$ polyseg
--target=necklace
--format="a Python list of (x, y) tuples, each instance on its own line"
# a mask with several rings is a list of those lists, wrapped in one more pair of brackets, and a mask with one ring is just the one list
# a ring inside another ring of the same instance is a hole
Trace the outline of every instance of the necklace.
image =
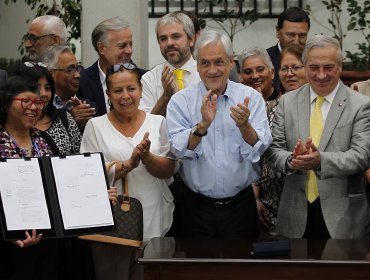
[(131, 122), (125, 123), (123, 123), (112, 113), (109, 114), (108, 117), (114, 126), (119, 132), (130, 140), (132, 139), (140, 128), (143, 121), (140, 116), (139, 116)]
[(32, 136), (30, 132), (31, 142), (31, 146), (28, 148), (24, 148), (19, 146), (14, 138), (4, 126), (4, 129), (9, 136), (10, 140), (14, 143), (16, 147), (15, 151), (17, 152), (15, 153), (23, 153), (25, 157), (31, 157), (32, 155), (32, 148), (35, 147), (38, 157), (40, 157), (41, 156), (39, 151), (37, 143), (32, 138)]
[(32, 143), (31, 147), (28, 148), (28, 149), (20, 147), (21, 151), (23, 151), (26, 156), (27, 157), (31, 157), (32, 153), (33, 143)]

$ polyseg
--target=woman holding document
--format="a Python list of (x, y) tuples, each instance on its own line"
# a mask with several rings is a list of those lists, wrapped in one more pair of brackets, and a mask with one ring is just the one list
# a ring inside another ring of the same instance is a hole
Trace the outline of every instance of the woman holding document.
[[(38, 131), (34, 126), (40, 115), (41, 111), (44, 107), (45, 103), (40, 97), (37, 82), (25, 76), (15, 76), (8, 79), (0, 91), (0, 158), (7, 158), (41, 157), (51, 155), (51, 151), (49, 147)], [(44, 240), (39, 243), (42, 238), (42, 234), (32, 230), (32, 232), (25, 232), (25, 239), (16, 241), (12, 243), (1, 240), (0, 254), (7, 263), (2, 265), (2, 269), (0, 272), (0, 279), (57, 279), (57, 251), (56, 242), (49, 240)]]
[[(40, 157), (77, 152), (76, 148), (72, 149), (65, 153), (60, 151), (65, 151), (74, 145), (65, 145), (65, 142), (59, 142), (57, 136), (53, 142), (47, 142), (41, 135), (39, 130), (34, 127), (40, 119), (45, 108), (49, 115), (53, 108), (48, 110), (47, 104), (52, 104), (51, 98), (53, 94), (52, 90), (49, 90), (50, 96), (48, 102), (46, 102), (44, 96), (48, 94), (48, 90), (52, 84), (52, 80), (45, 74), (47, 70), (42, 68), (43, 66), (33, 63), (28, 63), (28, 65), (22, 65), (18, 70), (17, 75), (9, 78), (0, 90), (0, 158), (7, 159), (33, 157)], [(65, 279), (61, 275), (65, 275), (65, 268), (61, 266), (59, 258), (60, 246), (59, 241), (54, 239), (47, 239), (40, 241), (43, 235), (33, 230), (25, 232), (25, 238), (12, 243), (0, 239), (0, 256), (3, 261), (0, 271), (0, 280), (15, 279)], [(116, 191), (114, 188), (108, 191), (109, 197), (112, 201), (116, 201)], [(57, 121), (53, 121), (54, 130), (59, 131), (62, 125), (59, 119), (59, 129), (55, 129), (55, 124)], [(51, 148), (53, 145), (57, 147), (53, 152)], [(33, 71), (27, 71), (33, 69)]]
[[(122, 195), (121, 178), (128, 180), (129, 196), (139, 199), (143, 207), (144, 225), (144, 240), (154, 237), (164, 236), (171, 226), (173, 208), (173, 198), (168, 188), (174, 169), (175, 163), (170, 153), (166, 123), (163, 117), (146, 113), (138, 108), (142, 90), (140, 73), (134, 64), (126, 63), (113, 65), (108, 69), (106, 77), (107, 93), (111, 106), (111, 111), (106, 115), (90, 119), (85, 128), (82, 140), (80, 152), (94, 152), (99, 151), (103, 152), (106, 161), (112, 161), (119, 160), (120, 162), (115, 165), (115, 169), (110, 178), (117, 180), (118, 193)], [(130, 274), (129, 269), (130, 259), (135, 250), (127, 250), (126, 255), (121, 257), (120, 263), (111, 263), (109, 269), (103, 269), (100, 265), (95, 265), (97, 279), (128, 279)], [(126, 258), (125, 267), (120, 267), (123, 258)], [(121, 251), (125, 249), (122, 246)]]

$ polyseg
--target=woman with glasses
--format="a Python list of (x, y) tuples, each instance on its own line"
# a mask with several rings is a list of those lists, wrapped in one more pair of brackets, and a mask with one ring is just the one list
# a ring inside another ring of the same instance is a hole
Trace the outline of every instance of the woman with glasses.
[(41, 100), (45, 102), (45, 106), (41, 112), (40, 116), (36, 124), (36, 128), (40, 130), (42, 137), (46, 140), (54, 155), (66, 155), (79, 153), (80, 145), (82, 136), (80, 130), (71, 114), (65, 110), (57, 110), (53, 104), (55, 93), (54, 81), (46, 66), (40, 63), (27, 62), (21, 64), (17, 70), (17, 74), (25, 75), (37, 81), (39, 86)]
[(279, 76), (281, 83), (282, 88), (281, 89), (282, 93), (294, 90), (307, 83), (305, 73), (304, 66), (301, 58), (303, 50), (302, 48), (294, 45), (286, 47), (282, 50), (280, 54), (279, 69)]
[[(268, 167), (263, 159), (262, 172), (260, 179), (253, 185), (257, 203), (257, 207), (262, 228), (262, 234), (273, 235), (275, 234), (275, 230), (277, 213), (285, 179), (285, 175), (275, 171)], [(284, 48), (280, 54), (279, 67), (279, 75), (281, 82), (281, 91), (286, 92), (297, 89), (306, 83), (306, 78), (302, 58), (303, 49), (297, 46), (289, 46)], [(279, 103), (279, 98), (269, 104), (267, 108), (270, 127), (275, 114), (276, 108)]]
[(243, 51), (239, 58), (240, 67), (241, 67), (240, 73), (241, 81), (242, 83), (255, 89), (261, 93), (265, 101), (275, 100), (279, 97), (280, 93), (279, 91), (274, 89), (273, 82), (275, 70), (270, 58), (266, 50), (258, 47), (251, 47), (253, 48), (248, 48)]
[[(16, 76), (8, 78), (8, 80), (0, 90), (0, 158), (7, 158), (41, 157), (51, 155), (52, 153), (49, 147), (38, 131), (34, 126), (38, 120), (45, 103), (41, 98), (38, 92), (38, 86), (35, 81), (26, 76)], [(42, 235), (34, 230), (31, 232), (25, 232), (25, 239), (17, 241), (13, 243), (1, 240), (0, 248), (0, 254), (3, 260), (2, 267), (0, 271), (0, 279), (57, 279), (57, 250), (56, 243), (51, 240), (44, 240), (40, 242)]]
[[(41, 110), (35, 126), (40, 132), (41, 136), (44, 138), (54, 155), (63, 155), (78, 154), (79, 152), (82, 136), (79, 128), (75, 120), (67, 110), (56, 109), (53, 103), (55, 92), (54, 82), (51, 74), (43, 63), (25, 62), (19, 66), (16, 72), (17, 75), (24, 75), (29, 77), (36, 81), (39, 87), (40, 98), (45, 104), (44, 108)], [(76, 271), (87, 272), (91, 266), (92, 258), (90, 248), (85, 242), (72, 238), (66, 238), (59, 241), (60, 245), (60, 260), (59, 265), (61, 278), (68, 278)]]
[[(85, 128), (81, 145), (81, 152), (92, 152), (99, 151), (103, 152), (106, 161), (120, 160), (115, 166), (114, 175), (118, 189), (118, 194), (122, 194), (121, 177), (128, 181), (129, 195), (138, 199), (143, 207), (144, 229), (144, 241), (154, 237), (164, 236), (171, 226), (172, 220), (172, 213), (174, 208), (172, 195), (168, 188), (174, 170), (175, 162), (170, 154), (166, 122), (162, 116), (149, 114), (139, 109), (139, 104), (142, 93), (141, 76), (135, 65), (127, 63), (114, 65), (109, 68), (106, 75), (107, 93), (112, 110), (107, 114), (89, 120)], [(95, 264), (96, 275), (98, 279), (129, 279), (129, 270), (119, 266), (122, 259), (117, 259), (104, 267)], [(134, 250), (126, 249), (126, 256), (134, 253)], [(129, 257), (125, 263), (129, 264)]]

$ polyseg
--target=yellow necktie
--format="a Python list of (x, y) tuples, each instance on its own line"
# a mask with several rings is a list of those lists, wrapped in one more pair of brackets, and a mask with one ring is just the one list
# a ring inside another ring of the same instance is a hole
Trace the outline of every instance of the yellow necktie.
[[(312, 140), (316, 147), (318, 147), (320, 143), (321, 136), (323, 131), (324, 124), (323, 119), (321, 108), (322, 105), (325, 100), (325, 98), (321, 96), (317, 96), (315, 104), (310, 120), (310, 133)], [(308, 173), (308, 180), (306, 192), (307, 196), (307, 200), (311, 203), (315, 201), (315, 199), (319, 196), (316, 175), (311, 169)]]
[(183, 76), (184, 70), (182, 69), (177, 69), (173, 70), (173, 72), (175, 76), (177, 81), (178, 87), (179, 90), (184, 89), (184, 83)]

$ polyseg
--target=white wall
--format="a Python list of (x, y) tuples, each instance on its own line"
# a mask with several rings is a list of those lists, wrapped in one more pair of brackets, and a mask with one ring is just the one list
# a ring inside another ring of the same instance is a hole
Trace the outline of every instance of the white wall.
[(82, 44), (82, 50), (83, 65), (86, 67), (92, 65), (96, 60), (98, 56), (91, 43), (91, 34), (96, 25), (103, 21), (103, 20), (117, 16), (130, 23), (130, 26), (133, 33), (133, 61), (143, 68), (148, 68), (148, 53), (147, 49), (148, 43), (148, 33), (147, 29), (148, 13), (148, 0), (128, 0), (124, 1), (120, 0), (110, 0), (109, 2), (100, 0), (82, 0), (82, 18), (81, 22)]
[[(275, 28), (276, 27), (277, 19), (260, 19), (235, 36), (233, 45), (235, 54), (241, 54), (242, 50), (248, 47), (258, 46), (263, 48), (267, 48), (277, 43)], [(326, 27), (330, 27), (327, 21), (329, 14), (325, 7), (320, 1), (314, 0), (308, 0), (304, 3), (310, 5), (312, 10), (310, 17), (311, 19), (311, 28), (309, 33), (309, 37), (318, 34), (324, 34), (334, 36), (331, 32), (320, 25), (318, 22), (323, 23)], [(163, 61), (157, 42), (155, 34), (155, 25), (158, 19), (149, 19), (149, 47), (149, 66), (152, 67)], [(351, 31), (344, 40), (343, 50), (356, 51), (356, 42), (363, 42), (364, 40), (360, 33)], [(344, 6), (341, 21), (345, 31), (349, 20), (349, 17)], [(218, 26), (210, 21), (207, 21), (207, 25), (206, 30), (210, 28), (214, 29)]]
[[(27, 29), (26, 19), (32, 19), (35, 15), (23, 1), (18, 0), (16, 4), (12, 3), (5, 5), (4, 1), (0, 1), (0, 57), (13, 58), (21, 58), (17, 49), (21, 41), (22, 35), (26, 33)], [(140, 0), (141, 4), (140, 8), (141, 14), (137, 12), (135, 13), (138, 18), (132, 18), (131, 23), (133, 28), (134, 46), (134, 60), (140, 66), (150, 68), (163, 61), (157, 42), (154, 29), (157, 19), (148, 19), (148, 33), (146, 34), (146, 21), (142, 5), (147, 4), (145, 0)], [(96, 58), (96, 54), (91, 44), (90, 39), (91, 32), (95, 25), (102, 19), (117, 15), (124, 17), (130, 17), (130, 13), (134, 7), (138, 7), (134, 0), (120, 0), (122, 6), (123, 1), (125, 8), (117, 8), (117, 5), (111, 5), (119, 0), (111, 0), (108, 6), (107, 1), (95, 0), (84, 0), (83, 3), (95, 2), (84, 15), (88, 18), (87, 24), (82, 30), (85, 40), (83, 46), (85, 54), (83, 55), (84, 65), (90, 65)], [(237, 55), (245, 48), (252, 46), (260, 46), (266, 48), (276, 44), (275, 29), (277, 19), (260, 19), (242, 32), (236, 35), (234, 43), (234, 50)], [(313, 10), (311, 17), (311, 28), (309, 36), (322, 33), (332, 35), (329, 31), (320, 26), (314, 19), (319, 21), (328, 26), (327, 19), (329, 15), (321, 1), (313, 0), (306, 0), (305, 3), (310, 5)], [(348, 50), (355, 51), (356, 47), (355, 43), (364, 41), (359, 33), (354, 32), (350, 32), (344, 41), (343, 49)], [(345, 12), (342, 16), (343, 26), (347, 27), (348, 17)], [(76, 56), (80, 59), (82, 54), (79, 47)], [(207, 22), (207, 26), (211, 26), (211, 22)]]
[(20, 2), (15, 4), (13, 3), (5, 4), (4, 1), (0, 1), (0, 57), (13, 58), (20, 58), (20, 55), (18, 51), (18, 46), (21, 44), (22, 36), (26, 33), (28, 24), (26, 22), (27, 19), (32, 19), (35, 13), (31, 11), (28, 6), (22, 1), (17, 1)]

